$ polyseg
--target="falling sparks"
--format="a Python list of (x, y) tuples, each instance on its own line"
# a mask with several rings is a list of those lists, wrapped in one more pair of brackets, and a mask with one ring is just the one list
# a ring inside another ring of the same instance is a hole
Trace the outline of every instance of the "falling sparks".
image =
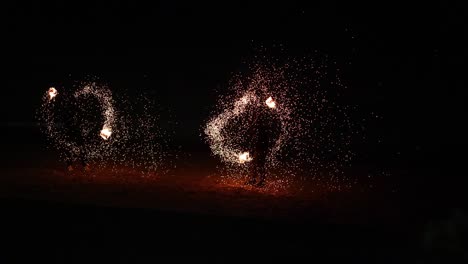
[[(83, 156), (90, 162), (94, 162), (101, 167), (112, 168), (123, 165), (129, 166), (139, 170), (145, 174), (158, 169), (158, 173), (164, 173), (171, 162), (166, 160), (168, 154), (166, 150), (167, 143), (170, 139), (167, 133), (163, 132), (158, 125), (158, 116), (152, 101), (142, 94), (130, 100), (126, 95), (119, 96), (114, 94), (108, 86), (93, 81), (88, 82), (78, 82), (72, 87), (60, 88), (61, 98), (56, 98), (57, 92), (56, 88), (50, 88), (43, 98), (43, 102), (38, 112), (38, 117), (43, 131), (54, 149), (58, 150), (61, 160), (76, 160)], [(168, 165), (162, 165), (164, 161)]]
[(114, 104), (111, 91), (102, 87), (96, 85), (96, 83), (92, 83), (92, 84), (84, 86), (83, 88), (75, 92), (74, 96), (77, 98), (83, 96), (89, 95), (93, 96), (98, 100), (102, 110), (101, 113), (104, 117), (104, 123), (103, 128), (100, 132), (100, 136), (105, 140), (106, 140), (111, 136), (112, 132), (111, 128), (115, 122), (115, 115)]
[[(246, 153), (237, 149), (235, 145), (229, 142), (229, 135), (225, 135), (223, 134), (225, 127), (229, 124), (230, 120), (235, 118), (239, 116), (245, 112), (249, 104), (257, 101), (257, 97), (251, 93), (246, 93), (238, 100), (234, 102), (234, 107), (225, 111), (213, 119), (208, 123), (206, 127), (205, 132), (212, 141), (213, 144), (210, 146), (212, 150), (215, 154), (220, 156), (225, 162), (234, 163), (243, 163), (247, 160), (243, 160), (242, 157)], [(237, 154), (242, 153), (244, 154)]]
[(271, 111), (270, 118), (260, 122), (278, 123), (279, 133), (269, 145), (266, 161), (269, 182), (275, 182), (274, 189), (282, 188), (294, 177), (304, 177), (321, 178), (329, 182), (329, 186), (347, 183), (343, 171), (353, 155), (351, 147), (351, 139), (357, 132), (350, 117), (351, 107), (339, 100), (343, 87), (338, 74), (332, 75), (326, 65), (318, 65), (314, 61), (305, 59), (297, 60), (293, 59), (285, 63), (267, 62), (252, 64), (248, 69), (233, 76), (226, 91), (221, 92), (216, 109), (208, 120), (204, 128), (206, 139), (213, 154), (221, 159), (225, 165), (223, 177), (232, 178), (242, 178), (249, 174), (250, 167), (245, 164), (256, 157), (251, 145), (257, 139), (251, 128), (256, 121), (257, 114), (267, 107)]
[[(108, 143), (102, 143), (93, 139), (99, 136), (107, 140), (111, 133), (110, 127), (117, 127), (116, 122), (115, 104), (110, 89), (94, 82), (81, 84), (77, 87), (69, 90), (62, 88), (60, 100), (52, 100), (49, 98), (56, 98), (57, 90), (51, 87), (47, 92), (42, 105), (39, 111), (39, 119), (44, 125), (44, 131), (54, 148), (58, 150), (62, 159), (67, 160), (77, 157), (82, 157), (88, 160), (102, 160), (106, 153), (112, 153), (113, 146), (114, 142)], [(95, 126), (98, 126), (101, 119), (103, 131), (92, 133)], [(93, 99), (97, 102), (97, 106), (89, 104)], [(101, 113), (95, 113), (96, 110)]]

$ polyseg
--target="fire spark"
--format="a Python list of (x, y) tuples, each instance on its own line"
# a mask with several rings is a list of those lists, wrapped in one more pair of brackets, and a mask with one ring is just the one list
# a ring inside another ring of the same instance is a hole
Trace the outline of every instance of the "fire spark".
[(240, 154), (239, 155), (239, 163), (244, 164), (242, 163), (249, 162), (253, 159), (250, 156), (249, 152), (244, 152)]
[(53, 87), (52, 87), (50, 88), (49, 88), (48, 92), (49, 100), (53, 100), (57, 95), (58, 94), (57, 90)]
[(265, 101), (265, 102), (268, 107), (271, 108), (276, 108), (276, 103), (271, 96)]
[(100, 132), (100, 136), (105, 140), (109, 139), (110, 135), (111, 137), (112, 132), (111, 128), (104, 126), (102, 130)]

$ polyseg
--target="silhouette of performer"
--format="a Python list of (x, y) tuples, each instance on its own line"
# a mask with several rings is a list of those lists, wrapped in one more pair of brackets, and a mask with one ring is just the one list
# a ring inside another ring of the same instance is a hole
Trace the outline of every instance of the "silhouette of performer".
[[(85, 171), (89, 170), (89, 154), (92, 146), (99, 139), (99, 134), (101, 129), (100, 124), (102, 124), (101, 115), (93, 109), (96, 104), (90, 100), (95, 98), (76, 98), (71, 94), (61, 95), (68, 97), (61, 101), (62, 103), (60, 108), (63, 126), (63, 133), (66, 133), (67, 141), (76, 146), (76, 148), (71, 149), (71, 146), (65, 146), (65, 160), (68, 172), (74, 170), (73, 165), (76, 162), (80, 162)], [(82, 100), (87, 100), (84, 104)]]
[(279, 136), (280, 128), (280, 121), (275, 109), (270, 108), (265, 105), (256, 109), (254, 119), (251, 125), (250, 130), (252, 141), (252, 160), (250, 166), (250, 175), (247, 184), (254, 185), (258, 187), (263, 187), (266, 179), (266, 167), (267, 157)]

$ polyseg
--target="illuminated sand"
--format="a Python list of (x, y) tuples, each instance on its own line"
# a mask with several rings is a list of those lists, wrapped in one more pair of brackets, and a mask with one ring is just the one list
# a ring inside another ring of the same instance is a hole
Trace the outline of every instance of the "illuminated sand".
[(378, 211), (383, 220), (390, 221), (394, 212), (388, 211), (385, 200), (387, 195), (363, 185), (356, 184), (351, 188), (344, 187), (340, 190), (318, 181), (298, 182), (289, 185), (287, 189), (277, 190), (271, 182), (264, 188), (256, 188), (243, 185), (237, 177), (226, 180), (213, 173), (214, 169), (208, 164), (195, 168), (182, 168), (175, 171), (173, 175), (141, 174), (139, 170), (126, 167), (120, 167), (112, 171), (101, 168), (96, 168), (86, 173), (79, 170), (69, 173), (61, 167), (47, 164), (52, 168), (42, 168), (38, 167), (3, 169), (0, 187), (3, 196), (54, 201), (62, 203), (71, 203), (130, 208), (152, 208), (161, 210), (246, 217), (254, 217), (284, 219), (299, 219), (318, 218), (333, 221), (345, 214), (347, 220), (358, 221), (365, 211)]

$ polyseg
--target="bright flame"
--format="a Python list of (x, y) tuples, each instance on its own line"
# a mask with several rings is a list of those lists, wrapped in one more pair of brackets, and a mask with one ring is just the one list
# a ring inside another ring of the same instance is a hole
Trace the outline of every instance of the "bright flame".
[(100, 136), (105, 140), (106, 140), (111, 136), (112, 132), (111, 128), (104, 126), (100, 133)]
[(56, 97), (58, 93), (56, 89), (54, 87), (50, 87), (52, 88), (49, 88), (48, 92), (49, 100), (55, 99), (53, 98)]
[(265, 102), (269, 108), (276, 108), (276, 103), (273, 99), (272, 97), (269, 97)]
[(251, 161), (253, 159), (250, 156), (249, 152), (246, 152), (239, 154), (239, 163), (242, 163), (240, 164)]

